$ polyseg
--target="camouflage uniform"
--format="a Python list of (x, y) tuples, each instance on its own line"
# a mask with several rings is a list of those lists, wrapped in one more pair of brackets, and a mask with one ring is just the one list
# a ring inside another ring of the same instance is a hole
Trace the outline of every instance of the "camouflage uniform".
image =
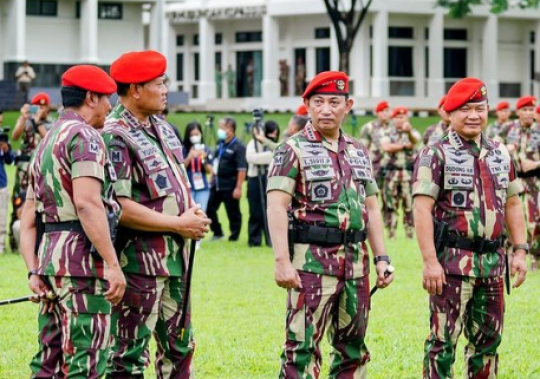
[[(498, 359), (497, 349), (501, 342), (504, 306), (503, 279), (505, 253), (502, 247), (495, 252), (478, 253), (468, 250), (448, 247), (437, 253), (437, 257), (444, 270), (448, 284), (443, 286), (443, 294), (430, 296), (431, 332), (425, 344), (424, 378), (452, 378), (456, 344), (463, 327), (469, 342), (465, 349), (467, 378), (496, 378)], [(413, 176), (413, 196), (423, 195), (435, 198), (434, 219), (447, 222), (452, 233), (472, 239), (479, 238), (497, 241), (504, 232), (506, 198), (518, 195), (522, 187), (516, 175), (512, 160), (505, 146), (482, 135), (481, 146), (466, 141), (452, 131), (441, 142), (426, 148), (419, 155)]]
[[(321, 353), (319, 345), (327, 325), (333, 350), (330, 372), (330, 378), (365, 378), (365, 366), (370, 356), (364, 341), (370, 304), (369, 293), (369, 271), (367, 245), (363, 242), (354, 244), (323, 246), (311, 243), (303, 244), (295, 243), (291, 262), (298, 271), (302, 282), (301, 288), (289, 291), (287, 303), (286, 342), (281, 358), (280, 378), (318, 378), (321, 364)], [(369, 222), (369, 216), (364, 203), (367, 197), (377, 194), (378, 188), (373, 178), (371, 164), (367, 150), (356, 140), (342, 133), (337, 143), (331, 144), (322, 139), (312, 125), (308, 124), (305, 128), (277, 148), (269, 172), (267, 191), (277, 190), (284, 191), (292, 196), (292, 216), (294, 223), (324, 226), (344, 230), (365, 230)]]
[[(52, 313), (39, 314), (39, 351), (31, 361), (32, 378), (99, 378), (104, 374), (109, 351), (111, 320), (111, 304), (103, 297), (109, 286), (105, 278), (105, 263), (98, 254), (90, 252), (91, 243), (82, 232), (62, 230), (45, 233), (41, 242), (38, 255), (39, 263), (38, 272), (59, 297)], [(103, 140), (98, 132), (86, 123), (84, 119), (74, 112), (64, 112), (43, 141), (30, 164), (30, 174), (27, 198), (35, 201), (37, 214), (46, 224), (79, 221), (73, 201), (72, 180), (79, 177), (92, 177), (104, 182), (102, 197), (105, 204), (110, 210), (119, 213), (120, 208), (114, 199), (111, 181), (115, 180), (114, 172), (109, 164)]]
[[(416, 150), (413, 146), (412, 150), (407, 149), (394, 153), (386, 153), (385, 156), (386, 169), (387, 173), (384, 178), (383, 187), (383, 196), (385, 199), (384, 219), (390, 220), (388, 227), (390, 239), (394, 237), (397, 226), (398, 210), (401, 201), (403, 209), (403, 221), (405, 228), (407, 237), (412, 239), (414, 225), (413, 220), (411, 183), (413, 166), (416, 155)], [(407, 144), (411, 142), (407, 133), (398, 131), (395, 127), (391, 127), (390, 131), (381, 140), (381, 144), (386, 143), (396, 143)], [(421, 136), (417, 130), (411, 131), (419, 141)]]
[[(180, 323), (183, 300), (182, 281), (188, 257), (188, 241), (177, 235), (162, 233), (147, 233), (121, 228), (118, 239), (122, 243), (117, 248), (120, 255), (119, 261), (127, 281), (126, 291), (122, 302), (116, 307), (114, 325), (118, 329), (114, 332), (115, 342), (112, 348), (112, 359), (108, 368), (108, 378), (123, 378), (142, 377), (143, 371), (149, 364), (149, 341), (153, 332), (157, 342), (156, 370), (159, 378), (189, 378), (191, 374), (191, 363), (195, 345), (192, 334), (189, 314), (187, 318), (187, 327), (184, 337), (180, 338), (182, 327)], [(115, 187), (118, 196), (129, 198), (144, 206), (165, 214), (177, 216), (182, 214), (192, 205), (188, 181), (183, 162), (182, 146), (173, 129), (167, 122), (157, 117), (151, 116), (151, 127), (144, 126), (129, 111), (120, 104), (111, 112), (106, 122), (103, 135), (118, 177)]]
[(431, 146), (436, 143), (440, 141), (442, 138), (448, 134), (449, 125), (439, 121), (438, 123), (430, 126), (426, 129), (423, 135), (423, 142), (424, 146)]
[(486, 134), (488, 138), (490, 138), (495, 139), (499, 141), (501, 140), (496, 137), (498, 137), (502, 134), (506, 134), (506, 129), (507, 131), (508, 126), (512, 124), (512, 121), (508, 121), (505, 123), (501, 124), (497, 121), (496, 120), (493, 124), (489, 124), (486, 129)]

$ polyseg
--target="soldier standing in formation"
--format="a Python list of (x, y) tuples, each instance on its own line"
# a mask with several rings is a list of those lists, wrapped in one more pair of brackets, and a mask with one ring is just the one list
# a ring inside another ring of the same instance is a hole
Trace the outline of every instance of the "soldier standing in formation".
[[(28, 269), (29, 287), (42, 300), (39, 318), (39, 350), (31, 362), (32, 378), (101, 378), (105, 372), (108, 357), (111, 328), (111, 304), (117, 304), (122, 298), (126, 284), (111, 240), (107, 216), (117, 217), (120, 210), (111, 185), (115, 178), (103, 140), (97, 130), (103, 127), (106, 115), (110, 110), (109, 96), (116, 91), (116, 83), (99, 67), (82, 65), (69, 68), (62, 77), (62, 99), (64, 110), (51, 130), (40, 145), (30, 165), (30, 180), (21, 226), (21, 251)], [(51, 291), (58, 297), (54, 302), (47, 300), (46, 294)]]
[(441, 119), (437, 124), (432, 125), (427, 128), (423, 135), (423, 142), (424, 146), (430, 146), (436, 143), (448, 133), (449, 126), (450, 122), (448, 116), (448, 114), (444, 111), (443, 106), (447, 96), (443, 96), (440, 100), (438, 104), (437, 111)]
[(381, 138), (381, 147), (385, 154), (384, 160), (385, 169), (387, 173), (384, 178), (383, 187), (383, 195), (386, 207), (384, 211), (384, 218), (390, 220), (388, 227), (389, 234), (389, 238), (394, 238), (397, 227), (398, 210), (401, 202), (403, 210), (403, 221), (407, 238), (412, 238), (414, 226), (412, 210), (412, 201), (411, 186), (412, 172), (416, 151), (415, 146), (421, 139), (421, 134), (410, 125), (408, 117), (408, 109), (404, 107), (395, 107), (391, 116), (393, 124), (387, 134)]
[(504, 133), (511, 123), (510, 117), (511, 115), (510, 104), (506, 101), (502, 101), (497, 104), (495, 112), (497, 118), (495, 122), (487, 126), (486, 133), (489, 138), (496, 139), (500, 142), (502, 140), (497, 139), (500, 135)]
[(514, 253), (511, 266), (511, 275), (519, 274), (513, 286), (518, 288), (526, 278), (526, 255), (528, 248), (525, 239), (525, 225), (519, 194), (522, 188), (515, 171), (511, 156), (505, 146), (486, 137), (482, 132), (488, 121), (487, 89), (479, 79), (467, 78), (459, 81), (450, 88), (443, 106), (451, 121), (451, 132), (438, 143), (423, 150), (418, 157), (413, 178), (414, 214), (418, 241), (424, 262), (423, 286), (430, 295), (431, 333), (426, 340), (423, 379), (452, 378), (457, 340), (463, 329), (468, 342), (465, 350), (466, 378), (496, 378), (498, 361), (497, 349), (501, 342), (504, 310), (504, 287), (502, 275), (505, 269), (505, 256), (503, 236), (506, 227), (514, 244)]
[[(269, 173), (268, 186), (268, 221), (275, 254), (275, 280), (279, 286), (288, 289), (285, 347), (281, 357), (280, 378), (318, 378), (321, 364), (320, 342), (327, 326), (333, 348), (333, 359), (330, 365), (330, 378), (365, 378), (367, 365), (370, 355), (364, 342), (370, 305), (368, 252), (365, 240), (369, 240), (377, 272), (377, 286), (386, 288), (394, 278), (384, 275), (391, 260), (385, 253), (381, 215), (376, 195), (378, 191), (367, 150), (355, 139), (342, 132), (341, 125), (354, 103), (348, 94), (348, 76), (341, 72), (323, 72), (316, 76), (305, 90), (303, 97), (312, 121), (276, 149)], [(287, 211), (290, 206), (289, 221)]]
[(183, 162), (182, 146), (171, 125), (157, 115), (166, 108), (168, 90), (165, 84), (166, 59), (162, 54), (153, 51), (123, 53), (111, 66), (111, 75), (118, 87), (119, 102), (106, 121), (103, 136), (118, 177), (115, 188), (122, 210), (117, 249), (127, 282), (126, 294), (115, 310), (115, 330), (111, 364), (107, 371), (107, 378), (143, 378), (143, 371), (149, 364), (149, 342), (153, 332), (157, 342), (156, 372), (159, 378), (188, 378), (192, 375), (191, 364), (195, 347), (189, 313), (183, 326), (181, 322), (184, 297), (182, 282), (186, 272), (190, 239), (201, 239), (208, 230), (209, 220), (191, 199), (187, 176)]

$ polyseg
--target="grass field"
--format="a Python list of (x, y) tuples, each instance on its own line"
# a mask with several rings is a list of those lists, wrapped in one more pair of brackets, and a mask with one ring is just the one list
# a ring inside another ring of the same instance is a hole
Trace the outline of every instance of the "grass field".
[[(241, 239), (237, 242), (204, 242), (196, 255), (193, 285), (193, 318), (197, 346), (194, 364), (197, 379), (268, 379), (277, 377), (280, 350), (284, 340), (284, 325), (286, 292), (276, 286), (273, 280), (273, 255), (269, 248), (247, 248), (247, 203), (244, 196), (242, 204), (244, 223)], [(377, 293), (373, 300), (367, 339), (372, 358), (368, 371), (369, 379), (417, 379), (421, 377), (423, 342), (429, 331), (428, 308), (428, 297), (421, 286), (422, 263), (416, 243), (406, 239), (401, 228), (395, 240), (386, 240), (387, 251), (392, 257), (397, 271), (394, 283), (388, 288)], [(540, 362), (537, 358), (540, 334), (538, 319), (540, 302), (534, 289), (540, 286), (540, 273), (529, 274), (525, 285), (507, 298), (505, 330), (500, 355), (500, 379), (540, 379)], [(15, 379), (29, 376), (28, 363), (37, 347), (37, 305), (24, 303), (0, 308), (0, 379)], [(18, 254), (0, 254), (0, 299), (22, 296), (28, 294), (25, 266)], [(463, 341), (457, 349), (456, 377), (463, 377), (462, 360)], [(202, 115), (178, 115), (170, 121), (184, 127), (186, 119), (206, 116)], [(326, 363), (329, 347), (325, 341), (323, 352)], [(154, 377), (154, 369), (149, 368), (147, 378)], [(325, 363), (321, 379), (328, 368)], [(222, 209), (221, 220), (226, 220)]]

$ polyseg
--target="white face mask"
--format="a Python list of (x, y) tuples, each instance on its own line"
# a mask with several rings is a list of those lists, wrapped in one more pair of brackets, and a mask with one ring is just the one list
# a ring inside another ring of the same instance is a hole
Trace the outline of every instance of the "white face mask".
[(191, 144), (195, 145), (200, 143), (201, 141), (201, 135), (192, 135), (194, 136), (190, 136), (190, 140)]

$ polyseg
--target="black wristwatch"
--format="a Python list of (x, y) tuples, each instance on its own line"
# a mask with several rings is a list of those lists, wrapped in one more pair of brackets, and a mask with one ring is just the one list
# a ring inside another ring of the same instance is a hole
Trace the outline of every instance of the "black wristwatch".
[(34, 275), (38, 275), (37, 269), (33, 269), (29, 271), (28, 272), (28, 278), (29, 280), (31, 276)]
[(375, 266), (378, 262), (383, 261), (387, 262), (389, 264), (391, 263), (391, 259), (390, 256), (386, 255), (381, 255), (377, 256), (374, 256), (373, 258), (373, 262)]
[(526, 254), (528, 254), (530, 249), (530, 247), (528, 243), (524, 243), (522, 244), (514, 244), (513, 247), (514, 250), (522, 249), (525, 250)]

